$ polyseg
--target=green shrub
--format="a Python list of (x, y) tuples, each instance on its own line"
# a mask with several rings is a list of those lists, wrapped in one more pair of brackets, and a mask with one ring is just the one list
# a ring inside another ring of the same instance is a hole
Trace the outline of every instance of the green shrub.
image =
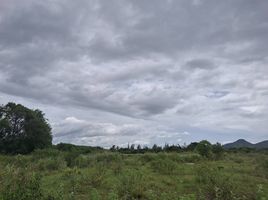
[(67, 167), (66, 163), (64, 159), (60, 157), (55, 157), (57, 158), (45, 158), (38, 161), (36, 165), (38, 170), (43, 171), (50, 171), (61, 170)]
[(215, 143), (217, 144), (212, 145), (212, 151), (214, 159), (218, 160), (222, 158), (224, 153), (224, 150), (221, 144), (219, 143)]
[(258, 159), (258, 163), (257, 168), (258, 170), (261, 174), (263, 176), (267, 178), (268, 178), (268, 159), (263, 158), (259, 160)]
[(117, 188), (120, 199), (127, 200), (141, 199), (145, 199), (145, 192), (146, 192), (144, 176), (142, 175), (144, 174), (139, 171), (133, 170), (127, 170), (119, 176), (120, 183)]
[(119, 198), (117, 194), (118, 193), (116, 193), (113, 191), (111, 191), (108, 195), (107, 199), (110, 200), (119, 200)]
[(212, 156), (212, 146), (208, 141), (204, 140), (200, 142), (199, 142), (195, 149), (200, 155), (206, 158), (211, 158)]
[(268, 193), (265, 192), (263, 188), (263, 185), (259, 184), (257, 187), (257, 191), (256, 198), (258, 200), (267, 200), (268, 198)]
[(13, 162), (14, 165), (19, 168), (27, 168), (31, 163), (31, 158), (30, 156), (22, 155), (18, 155), (14, 157)]
[(27, 173), (23, 171), (25, 170), (21, 170), (10, 168), (4, 176), (5, 176), (5, 180), (2, 184), (2, 188), (1, 197), (0, 199), (5, 200), (33, 200), (42, 199), (43, 197), (41, 190), (41, 178), (39, 174), (35, 173)]
[(121, 173), (123, 169), (123, 161), (117, 161), (119, 162), (114, 162), (110, 164), (109, 168), (112, 170), (115, 175), (117, 175)]
[(181, 161), (181, 162), (188, 163), (194, 163), (198, 162), (202, 160), (202, 157), (198, 154), (187, 154), (185, 155), (179, 155), (179, 157)]
[(63, 185), (60, 185), (60, 186), (56, 188), (56, 190), (51, 191), (47, 191), (45, 194), (43, 199), (46, 200), (63, 200), (64, 198), (64, 190)]
[(103, 184), (105, 175), (106, 175), (106, 170), (107, 170), (105, 166), (100, 164), (98, 165), (92, 169), (92, 170), (89, 177), (89, 182), (91, 186), (96, 188), (97, 187), (101, 186)]
[(57, 157), (62, 156), (62, 152), (61, 152), (58, 150), (53, 148), (49, 148), (47, 149), (38, 149), (34, 151), (31, 155), (32, 156), (34, 160), (38, 160), (41, 159), (46, 158), (50, 157), (49, 158), (53, 157), (53, 158)]
[(177, 167), (177, 163), (172, 160), (168, 158), (164, 158), (158, 157), (160, 158), (151, 162), (151, 166), (154, 171), (162, 174), (174, 174), (176, 171)]
[(90, 200), (100, 200), (101, 198), (99, 194), (98, 190), (97, 190), (94, 188), (93, 188), (90, 193)]
[(102, 154), (97, 154), (95, 157), (96, 162), (101, 162), (108, 165), (113, 162), (117, 162), (122, 161), (122, 154), (116, 153), (100, 153)]
[(74, 167), (75, 168), (66, 168), (62, 176), (62, 180), (61, 181), (65, 182), (65, 188), (66, 194), (64, 195), (67, 195), (69, 199), (75, 199), (76, 195), (77, 195), (79, 186), (82, 184), (81, 181), (83, 177), (81, 172), (78, 168)]
[(85, 168), (91, 166), (93, 163), (94, 165), (93, 161), (94, 160), (90, 157), (86, 155), (80, 155), (74, 159), (73, 164), (75, 166), (79, 168)]
[(190, 194), (188, 195), (184, 195), (178, 198), (180, 199), (177, 200), (196, 200), (196, 198), (194, 194)]
[(151, 161), (155, 160), (155, 159), (157, 156), (157, 154), (153, 153), (146, 153), (139, 156), (139, 157), (142, 163), (147, 163)]
[(197, 169), (196, 174), (197, 175), (196, 180), (198, 188), (197, 195), (197, 199), (204, 200), (237, 200), (237, 197), (234, 195), (235, 185), (233, 181), (230, 176), (228, 176), (222, 172), (222, 171), (217, 168), (205, 165), (202, 165)]
[(64, 157), (65, 160), (68, 167), (73, 167), (75, 166), (75, 162), (76, 158), (80, 155), (79, 152), (74, 151), (72, 152), (65, 152)]

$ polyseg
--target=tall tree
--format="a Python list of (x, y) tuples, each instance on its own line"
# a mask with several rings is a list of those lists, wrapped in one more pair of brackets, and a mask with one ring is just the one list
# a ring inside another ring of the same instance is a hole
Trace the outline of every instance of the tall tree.
[(25, 107), (19, 104), (9, 103), (4, 106), (0, 106), (0, 151), (4, 153), (28, 153), (38, 148), (44, 148), (50, 146), (52, 143), (52, 139), (51, 128), (47, 121), (44, 117), (44, 113), (39, 110), (32, 110)]
[(212, 154), (212, 147), (211, 143), (206, 140), (201, 140), (203, 141), (199, 142), (195, 149), (201, 156), (208, 158), (210, 158)]

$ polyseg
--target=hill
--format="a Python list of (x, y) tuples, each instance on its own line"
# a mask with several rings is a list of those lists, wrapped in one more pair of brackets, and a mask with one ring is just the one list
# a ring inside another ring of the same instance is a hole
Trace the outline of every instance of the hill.
[(240, 139), (232, 143), (229, 143), (222, 146), (226, 149), (235, 148), (247, 148), (264, 149), (268, 149), (268, 140), (264, 141), (254, 144), (251, 143), (243, 139)]
[(255, 144), (255, 146), (254, 144), (255, 148), (260, 149), (268, 149), (268, 140), (266, 140)]

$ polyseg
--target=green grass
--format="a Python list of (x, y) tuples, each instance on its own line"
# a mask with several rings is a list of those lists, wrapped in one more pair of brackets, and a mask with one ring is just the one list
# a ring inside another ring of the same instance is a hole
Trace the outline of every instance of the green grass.
[(122, 200), (142, 199), (155, 200), (184, 200), (205, 199), (212, 200), (217, 199), (230, 200), (234, 199), (263, 200), (268, 199), (268, 155), (263, 153), (225, 153), (225, 156), (220, 160), (211, 160), (205, 159), (194, 153), (165, 153), (127, 154), (129, 155), (109, 152), (81, 154), (72, 154), (55, 150), (45, 150), (35, 152), (29, 155), (24, 155), (11, 156), (0, 155), (0, 200), (29, 200), (33, 199), (52, 200), (73, 200)]

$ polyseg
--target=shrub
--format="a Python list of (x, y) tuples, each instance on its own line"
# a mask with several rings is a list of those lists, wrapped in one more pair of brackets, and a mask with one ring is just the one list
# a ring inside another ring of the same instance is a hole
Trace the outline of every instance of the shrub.
[(113, 171), (115, 175), (118, 175), (123, 169), (123, 161), (117, 161), (119, 162), (115, 162), (111, 163), (109, 168)]
[(117, 153), (103, 153), (101, 154), (97, 154), (95, 158), (96, 162), (101, 162), (105, 164), (109, 164), (108, 165), (113, 162), (123, 161), (122, 160), (122, 155)]
[(100, 200), (101, 198), (99, 194), (98, 190), (97, 190), (94, 188), (93, 188), (90, 193), (90, 200)]
[(188, 154), (184, 155), (180, 155), (179, 157), (181, 161), (182, 162), (191, 163), (195, 163), (200, 161), (201, 159), (202, 161), (202, 157), (198, 154)]
[(196, 200), (196, 198), (194, 194), (189, 194), (191, 195), (184, 195), (178, 198), (180, 199), (177, 200)]
[(107, 199), (110, 200), (119, 200), (119, 198), (117, 194), (118, 193), (116, 193), (113, 191), (111, 191), (108, 195)]
[(38, 170), (43, 171), (47, 170), (48, 171), (62, 170), (62, 169), (66, 168), (66, 163), (64, 159), (60, 157), (56, 157), (58, 158), (47, 158), (42, 159), (37, 162), (37, 166)]
[(53, 157), (53, 158), (57, 157), (62, 156), (62, 154), (59, 150), (51, 148), (46, 148), (48, 149), (38, 149), (36, 150), (31, 154), (33, 159), (35, 160), (44, 159), (42, 158), (46, 158), (50, 157), (49, 158)]
[(145, 199), (145, 190), (146, 192), (145, 186), (145, 182), (143, 174), (139, 171), (133, 170), (128, 170), (124, 172), (126, 173), (121, 174), (119, 178), (120, 182), (117, 189), (118, 191), (119, 196), (121, 197), (120, 199), (132, 200), (137, 199)]
[(93, 168), (92, 172), (91, 172), (89, 177), (89, 181), (92, 187), (98, 187), (103, 184), (104, 178), (106, 173), (106, 169), (104, 165), (100, 165), (101, 164), (97, 165), (97, 166)]
[(30, 165), (31, 161), (31, 157), (30, 156), (20, 155), (21, 154), (17, 155), (13, 158), (16, 158), (13, 160), (13, 164), (17, 167), (22, 168), (26, 168)]
[(215, 143), (217, 144), (212, 145), (212, 151), (214, 155), (214, 158), (217, 160), (222, 158), (224, 151), (224, 150), (221, 144), (219, 143)]
[(198, 168), (196, 172), (197, 174), (196, 180), (198, 187), (197, 195), (197, 199), (204, 200), (233, 200), (237, 199), (234, 193), (235, 186), (233, 181), (230, 176), (225, 175), (222, 171), (217, 168), (210, 167), (205, 165), (203, 165)]
[(64, 181), (66, 183), (65, 186), (67, 190), (67, 192), (66, 194), (68, 195), (69, 199), (75, 199), (75, 195), (77, 195), (77, 191), (80, 184), (81, 184), (82, 174), (81, 176), (81, 171), (77, 168), (66, 168), (63, 174), (62, 178), (66, 180), (61, 180)]
[(208, 141), (204, 140), (202, 141), (196, 146), (195, 150), (202, 156), (207, 158), (211, 158), (212, 154), (212, 147), (210, 143)]
[(41, 179), (40, 175), (36, 173), (32, 173), (28, 174), (26, 173), (22, 170), (14, 170), (13, 168), (9, 168), (8, 172), (5, 175), (5, 180), (2, 185), (3, 189), (2, 194), (2, 200), (31, 200), (42, 199), (43, 197), (41, 190)]
[(75, 152), (67, 152), (64, 154), (64, 158), (68, 167), (74, 167), (75, 165), (75, 159), (80, 155), (79, 152), (73, 151)]
[(257, 195), (256, 199), (259, 200), (267, 200), (268, 199), (268, 195), (265, 191), (264, 193), (263, 186), (264, 185), (258, 185), (257, 188)]
[(177, 163), (172, 160), (168, 158), (160, 158), (151, 162), (151, 166), (154, 171), (164, 174), (172, 174), (176, 171), (177, 167)]
[(86, 155), (80, 155), (74, 159), (73, 164), (75, 166), (80, 168), (84, 168), (88, 167), (93, 164), (93, 159)]
[(258, 173), (260, 173), (260, 175), (265, 177), (268, 178), (268, 159), (262, 158), (261, 158), (257, 160), (258, 165), (256, 167)]
[(140, 161), (143, 163), (147, 163), (152, 161), (156, 159), (158, 155), (154, 153), (147, 153), (139, 155)]

